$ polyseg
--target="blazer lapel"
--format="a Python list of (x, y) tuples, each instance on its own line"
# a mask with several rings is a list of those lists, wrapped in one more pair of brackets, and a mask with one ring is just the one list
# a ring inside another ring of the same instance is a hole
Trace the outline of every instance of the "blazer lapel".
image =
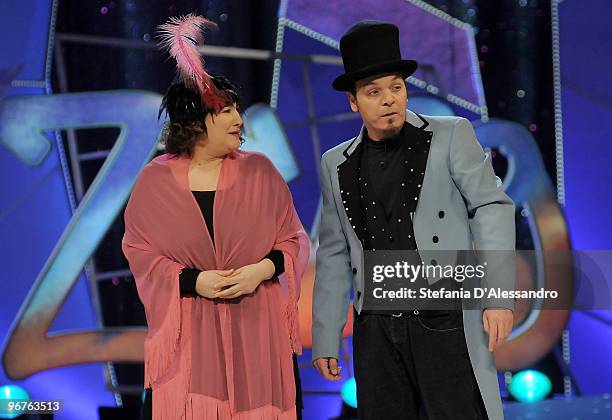
[[(429, 124), (424, 118), (417, 114), (407, 115), (407, 137), (408, 141), (404, 150), (404, 154), (407, 164), (406, 172), (404, 178), (404, 182), (413, 184), (409, 189), (411, 196), (405, 197), (408, 209), (412, 216), (416, 210), (425, 174), (433, 132), (424, 130)], [(419, 124), (418, 128), (413, 123)]]
[(363, 132), (363, 128), (361, 132), (350, 145), (342, 152), (346, 160), (337, 166), (338, 178), (342, 203), (346, 212), (349, 222), (363, 246), (365, 236), (364, 233), (364, 226), (362, 218), (360, 195), (361, 193), (359, 183), (362, 146), (361, 140)]

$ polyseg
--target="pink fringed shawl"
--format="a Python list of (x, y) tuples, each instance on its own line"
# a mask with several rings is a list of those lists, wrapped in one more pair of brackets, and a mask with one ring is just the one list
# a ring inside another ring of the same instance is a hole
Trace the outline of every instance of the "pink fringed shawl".
[[(153, 160), (142, 171), (125, 211), (126, 230), (122, 246), (136, 281), (139, 296), (144, 305), (149, 332), (145, 341), (145, 386), (153, 388), (153, 419), (258, 420), (295, 418), (295, 387), (291, 352), (301, 353), (297, 322), (297, 304), (302, 276), (309, 256), (309, 241), (296, 213), (287, 185), (269, 160), (260, 154), (236, 150), (223, 160), (214, 203), (214, 246), (199, 207), (189, 188), (188, 175), (190, 158), (164, 155)], [(285, 272), (278, 281), (264, 281), (253, 294), (232, 300), (180, 297), (178, 278), (184, 266), (204, 270), (237, 268), (260, 261), (272, 248), (282, 251), (285, 259)]]

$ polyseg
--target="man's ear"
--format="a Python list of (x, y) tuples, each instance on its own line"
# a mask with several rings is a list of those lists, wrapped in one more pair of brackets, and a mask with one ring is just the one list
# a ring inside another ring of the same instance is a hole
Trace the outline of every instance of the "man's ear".
[(356, 97), (351, 92), (347, 92), (347, 96), (352, 112), (358, 112), (359, 110)]

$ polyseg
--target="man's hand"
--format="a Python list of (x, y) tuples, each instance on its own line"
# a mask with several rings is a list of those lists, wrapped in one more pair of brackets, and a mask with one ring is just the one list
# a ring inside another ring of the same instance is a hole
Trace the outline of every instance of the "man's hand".
[(214, 297), (228, 299), (233, 299), (243, 295), (249, 294), (254, 292), (260, 283), (271, 278), (274, 273), (274, 265), (270, 259), (267, 258), (255, 264), (251, 264), (234, 270), (232, 274), (223, 280), (221, 284), (221, 289)]
[(511, 332), (513, 325), (513, 313), (511, 310), (503, 308), (491, 308), (489, 309), (484, 309), (483, 318), (484, 329), (489, 336), (489, 342), (488, 347), (490, 352), (492, 352), (502, 344), (502, 343)]
[(209, 270), (200, 272), (196, 280), (196, 292), (201, 296), (211, 299), (216, 298), (216, 293), (220, 291), (224, 280), (228, 276), (232, 274), (235, 270), (232, 269), (228, 270)]
[(337, 381), (343, 379), (340, 375), (342, 368), (338, 366), (338, 361), (336, 358), (328, 357), (319, 358), (314, 361), (313, 364), (315, 367), (324, 378), (331, 381)]

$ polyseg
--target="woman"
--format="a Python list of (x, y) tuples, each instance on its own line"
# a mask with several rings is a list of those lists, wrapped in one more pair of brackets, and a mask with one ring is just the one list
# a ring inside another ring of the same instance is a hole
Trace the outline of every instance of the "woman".
[[(301, 351), (297, 330), (297, 302), (300, 280), (308, 260), (309, 242), (294, 208), (287, 186), (270, 161), (261, 154), (239, 151), (242, 121), (238, 111), (236, 89), (224, 78), (210, 76), (200, 68), (195, 76), (179, 67), (182, 79), (170, 87), (161, 105), (171, 119), (166, 125), (165, 142), (166, 154), (156, 158), (143, 169), (125, 211), (126, 230), (123, 242), (123, 250), (130, 264), (145, 311), (149, 329), (145, 344), (145, 386), (148, 390), (143, 416), (154, 419), (300, 419), (301, 402), (295, 355)], [(201, 27), (211, 24), (198, 16), (171, 21), (173, 36), (201, 42)]]

